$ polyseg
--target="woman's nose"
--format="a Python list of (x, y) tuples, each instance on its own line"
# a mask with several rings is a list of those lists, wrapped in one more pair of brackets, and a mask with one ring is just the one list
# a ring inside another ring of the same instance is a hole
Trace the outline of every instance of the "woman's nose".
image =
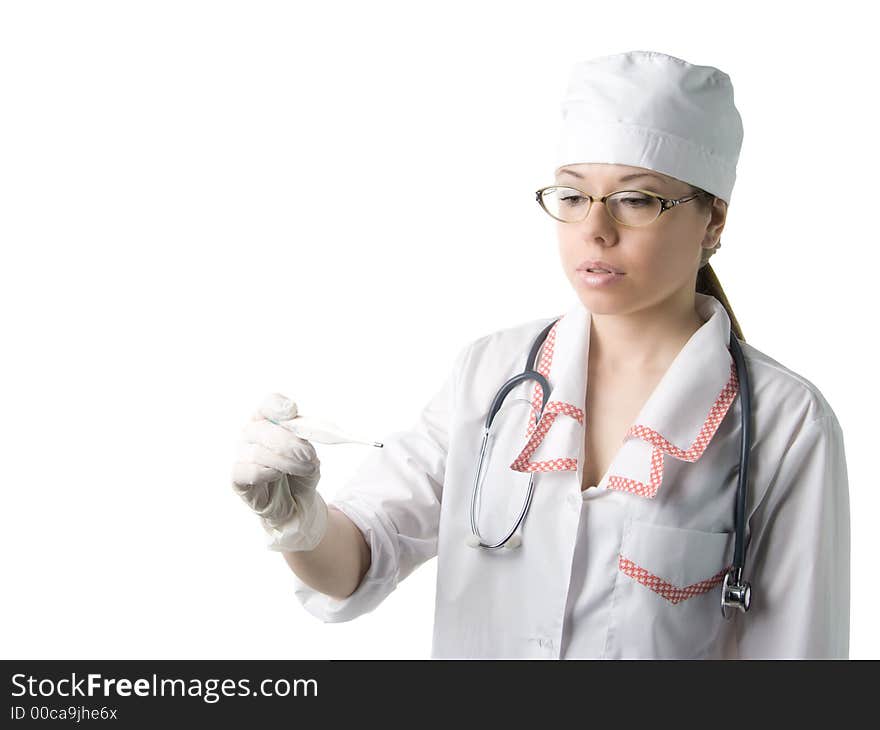
[(576, 224), (583, 232), (598, 231), (612, 231), (616, 234), (618, 224), (610, 214), (606, 203), (594, 199), (585, 218)]

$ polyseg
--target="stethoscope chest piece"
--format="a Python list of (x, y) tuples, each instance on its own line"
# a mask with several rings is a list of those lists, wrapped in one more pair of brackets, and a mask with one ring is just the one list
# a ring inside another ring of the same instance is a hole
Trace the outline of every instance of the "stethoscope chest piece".
[(725, 619), (731, 618), (732, 612), (727, 609), (735, 608), (744, 613), (749, 609), (751, 593), (750, 583), (742, 581), (741, 576), (741, 571), (735, 567), (731, 567), (726, 574), (723, 582), (722, 589), (721, 609), (722, 615)]

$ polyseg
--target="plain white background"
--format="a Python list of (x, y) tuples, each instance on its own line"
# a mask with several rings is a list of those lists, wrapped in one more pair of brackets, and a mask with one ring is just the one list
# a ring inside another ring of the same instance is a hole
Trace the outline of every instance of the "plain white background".
[[(0, 297), (3, 326), (0, 656), (13, 658), (428, 658), (430, 651), (436, 560), (419, 567), (376, 611), (347, 624), (323, 624), (304, 611), (292, 592), (291, 573), (228, 482), (240, 429), (267, 392), (287, 393), (308, 413), (376, 438), (412, 424), (466, 342), (496, 329), (563, 312), (574, 295), (559, 265), (555, 225), (535, 204), (534, 190), (551, 182), (559, 106), (573, 62), (625, 50), (657, 50), (729, 73), (746, 132), (721, 250), (711, 259), (749, 342), (814, 383), (830, 402), (845, 432), (852, 511), (852, 658), (878, 657), (876, 523), (880, 500), (876, 470), (877, 193), (876, 58), (873, 31), (856, 3), (765, 3), (758, 9), (697, 3), (413, 2), (27, 2), (0, 5)], [(318, 444), (325, 499), (356, 470), (368, 446)]]

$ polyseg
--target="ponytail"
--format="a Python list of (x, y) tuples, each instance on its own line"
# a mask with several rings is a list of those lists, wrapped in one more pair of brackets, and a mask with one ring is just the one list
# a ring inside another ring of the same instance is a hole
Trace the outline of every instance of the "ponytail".
[(724, 307), (729, 317), (733, 331), (738, 339), (745, 342), (741, 329), (722, 287), (710, 263), (707, 263), (698, 270), (696, 282), (696, 292), (715, 297)]
[[(723, 306), (727, 313), (730, 320), (732, 330), (738, 339), (745, 342), (741, 329), (722, 287), (710, 263), (706, 262), (698, 269), (695, 292), (715, 297)], [(707, 210), (712, 206), (715, 196), (699, 188), (692, 186), (693, 192), (700, 194), (698, 205)]]

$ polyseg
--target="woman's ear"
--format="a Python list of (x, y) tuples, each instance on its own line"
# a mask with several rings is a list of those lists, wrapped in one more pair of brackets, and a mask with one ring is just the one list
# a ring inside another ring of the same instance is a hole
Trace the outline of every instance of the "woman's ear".
[(714, 248), (720, 241), (721, 234), (724, 228), (726, 221), (728, 205), (725, 201), (717, 197), (714, 197), (710, 211), (710, 217), (703, 240), (701, 244), (703, 248)]

